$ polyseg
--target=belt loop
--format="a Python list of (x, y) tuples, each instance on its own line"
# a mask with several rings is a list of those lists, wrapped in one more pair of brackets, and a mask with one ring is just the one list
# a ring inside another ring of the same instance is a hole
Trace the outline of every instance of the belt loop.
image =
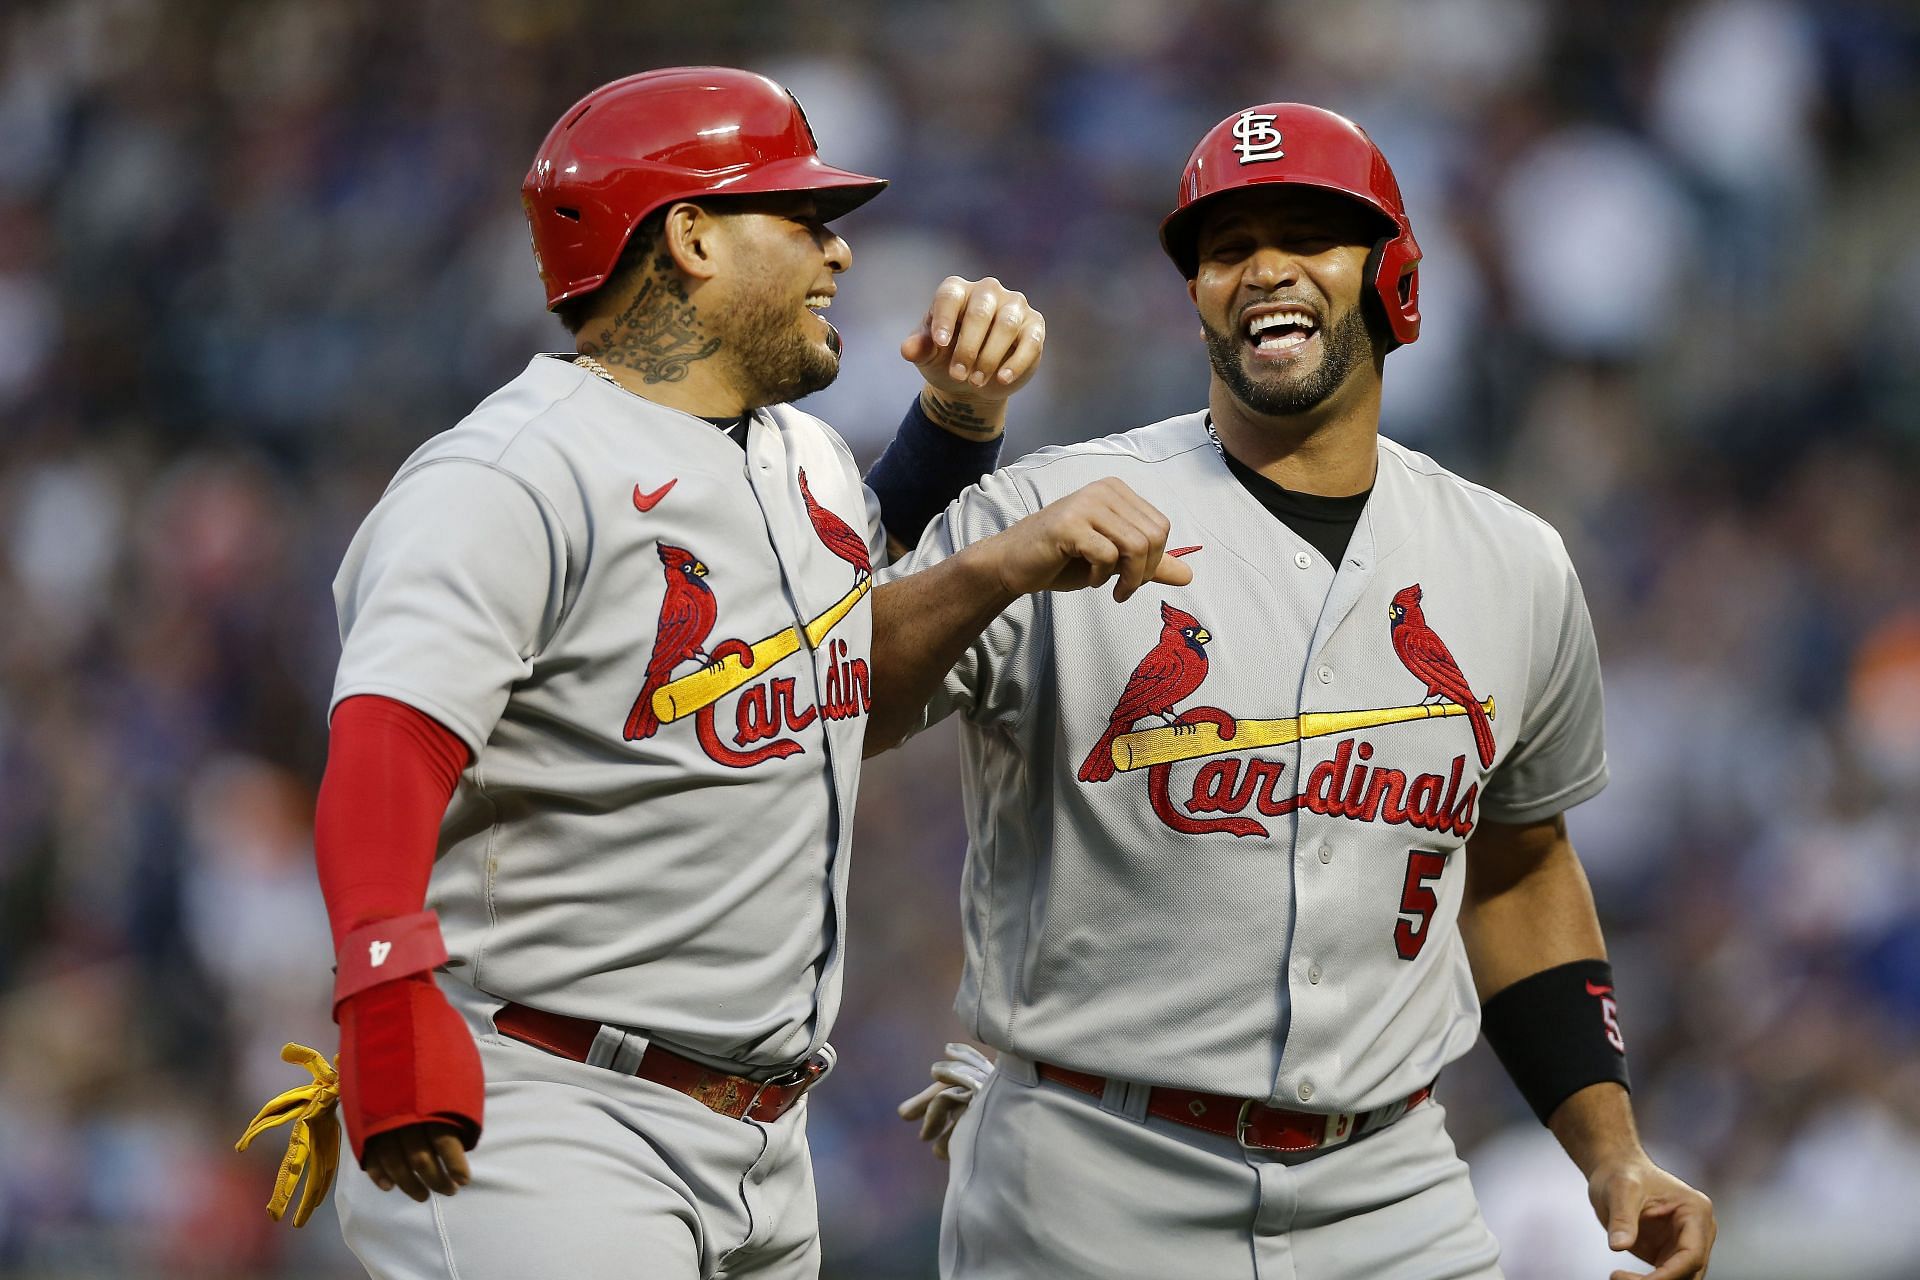
[(1137, 1123), (1144, 1123), (1151, 1091), (1150, 1087), (1117, 1077), (1108, 1077), (1100, 1105), (1102, 1110)]
[(996, 1063), (996, 1073), (1000, 1076), (1030, 1087), (1039, 1085), (1039, 1078), (1035, 1061), (1011, 1052), (1001, 1052)]
[(650, 1046), (650, 1039), (636, 1032), (629, 1031), (624, 1033), (624, 1038), (612, 1064), (612, 1070), (626, 1074), (638, 1075), (642, 1061)]
[(596, 1034), (586, 1060), (586, 1064), (628, 1075), (635, 1074), (650, 1043), (647, 1038), (608, 1024), (602, 1024)]
[(834, 1070), (837, 1064), (837, 1052), (831, 1044), (823, 1042), (808, 1060), (808, 1064), (816, 1061), (820, 1062), (819, 1070), (813, 1076), (809, 1089), (825, 1080)]

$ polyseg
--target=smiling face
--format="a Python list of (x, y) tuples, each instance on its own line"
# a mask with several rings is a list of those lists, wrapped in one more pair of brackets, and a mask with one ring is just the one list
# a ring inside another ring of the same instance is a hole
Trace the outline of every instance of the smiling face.
[(1336, 395), (1357, 373), (1377, 377), (1382, 350), (1362, 306), (1365, 266), (1373, 244), (1382, 232), (1382, 219), (1352, 199), (1307, 186), (1254, 188), (1216, 201), (1205, 213), (1197, 237), (1198, 261), (1188, 290), (1204, 326), (1211, 364), (1217, 377), (1247, 409), (1263, 416), (1309, 413)]
[(835, 276), (851, 266), (852, 250), (820, 217), (811, 195), (787, 192), (714, 203), (731, 268), (720, 281), (725, 301), (709, 313), (722, 350), (731, 353), (735, 377), (751, 407), (792, 401), (830, 385), (838, 374), (841, 344), (838, 332), (824, 317), (836, 290)]

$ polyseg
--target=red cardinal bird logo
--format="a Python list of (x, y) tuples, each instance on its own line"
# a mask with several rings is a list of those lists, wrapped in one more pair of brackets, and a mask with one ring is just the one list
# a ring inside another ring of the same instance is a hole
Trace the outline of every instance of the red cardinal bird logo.
[(1204, 647), (1212, 637), (1194, 616), (1163, 602), (1160, 609), (1163, 623), (1158, 641), (1134, 669), (1110, 718), (1110, 724), (1081, 767), (1078, 776), (1082, 782), (1100, 782), (1111, 778), (1116, 772), (1111, 749), (1116, 738), (1132, 729), (1139, 719), (1159, 715), (1171, 725), (1179, 723), (1171, 707), (1192, 694), (1203, 681), (1209, 666)]
[(1484, 707), (1475, 695), (1447, 646), (1425, 621), (1421, 608), (1422, 590), (1417, 582), (1398, 591), (1388, 609), (1393, 649), (1406, 668), (1426, 685), (1428, 697), (1439, 696), (1463, 708), (1469, 720), (1482, 767), (1492, 764), (1495, 746), (1492, 728)]
[(717, 619), (717, 601), (705, 580), (708, 567), (687, 549), (662, 543), (657, 549), (664, 568), (666, 584), (653, 649), (647, 665), (644, 683), (625, 725), (625, 739), (631, 741), (649, 738), (660, 728), (652, 706), (653, 694), (668, 681), (674, 668), (689, 659), (711, 661), (704, 645)]
[(856, 584), (861, 576), (871, 574), (869, 551), (865, 540), (837, 515), (816, 500), (809, 487), (803, 467), (799, 472), (799, 485), (809, 517), (821, 541), (833, 554), (853, 565)]

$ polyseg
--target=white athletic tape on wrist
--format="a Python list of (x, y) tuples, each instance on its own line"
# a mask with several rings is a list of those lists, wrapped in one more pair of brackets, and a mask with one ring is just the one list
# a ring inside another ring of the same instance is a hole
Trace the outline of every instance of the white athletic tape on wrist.
[(446, 962), (448, 955), (435, 911), (424, 911), (367, 924), (348, 933), (342, 941), (338, 955), (333, 1005), (372, 987), (435, 969)]

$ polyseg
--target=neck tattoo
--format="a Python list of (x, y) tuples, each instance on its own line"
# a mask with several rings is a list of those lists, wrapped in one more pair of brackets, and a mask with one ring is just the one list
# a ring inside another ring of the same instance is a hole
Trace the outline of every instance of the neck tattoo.
[(691, 364), (711, 357), (722, 345), (720, 338), (705, 338), (697, 326), (697, 309), (692, 305), (669, 256), (662, 254), (654, 260), (654, 274), (646, 278), (630, 303), (601, 336), (603, 349), (648, 384), (685, 380)]

